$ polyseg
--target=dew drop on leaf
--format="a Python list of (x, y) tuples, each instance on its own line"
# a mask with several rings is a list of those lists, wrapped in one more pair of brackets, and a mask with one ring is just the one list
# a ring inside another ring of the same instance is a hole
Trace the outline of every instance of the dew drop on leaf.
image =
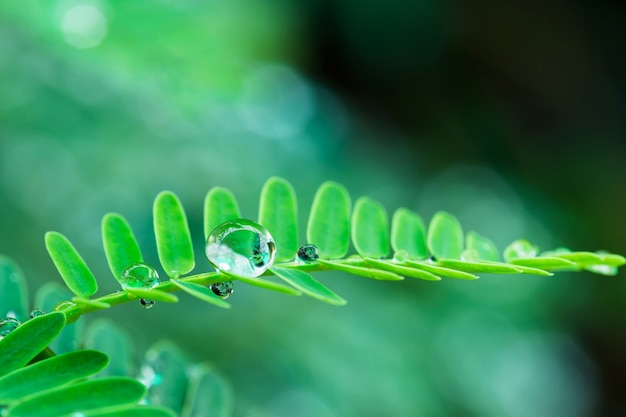
[(317, 261), (319, 258), (319, 252), (317, 246), (310, 244), (305, 244), (298, 249), (297, 254), (297, 259), (302, 262), (307, 263), (311, 263)]
[(37, 317), (44, 315), (46, 313), (41, 309), (33, 309), (30, 313), (30, 317), (31, 319)]
[(145, 289), (151, 289), (155, 287), (160, 283), (157, 271), (152, 267), (144, 263), (135, 263), (126, 268), (121, 275), (119, 281), (124, 289), (130, 289), (134, 288)]
[(209, 234), (205, 249), (208, 260), (219, 271), (248, 278), (260, 276), (272, 265), (276, 251), (275, 241), (267, 229), (259, 224), (249, 220), (239, 219), (238, 220), (228, 221), (218, 226)]
[(7, 317), (0, 319), (0, 338), (1, 338), (7, 335), (17, 328), (20, 324), (20, 323), (17, 319), (10, 317)]
[(211, 284), (210, 288), (214, 294), (222, 298), (222, 299), (226, 299), (232, 294), (234, 290), (234, 286), (232, 281), (225, 281), (227, 282), (222, 282)]
[(156, 303), (154, 300), (149, 300), (142, 298), (140, 298), (139, 301), (140, 305), (146, 309), (149, 309), (153, 307)]

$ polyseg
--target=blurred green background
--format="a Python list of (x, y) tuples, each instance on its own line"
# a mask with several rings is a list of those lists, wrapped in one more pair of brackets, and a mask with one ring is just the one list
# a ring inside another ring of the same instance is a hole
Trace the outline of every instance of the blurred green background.
[[(545, 249), (564, 245), (580, 251), (602, 249), (625, 254), (626, 100), (625, 7), (617, 1), (528, 1), (478, 2), (421, 0), (323, 1), (234, 0), (127, 2), (75, 0), (39, 1), (0, 2), (0, 252), (15, 258), (29, 276), (31, 293), (44, 282), (60, 280), (43, 247), (43, 233), (57, 229), (71, 238), (99, 278), (102, 294), (117, 290), (101, 250), (100, 219), (108, 211), (120, 212), (131, 221), (149, 263), (158, 265), (152, 232), (151, 203), (158, 191), (169, 188), (180, 196), (187, 210), (198, 253), (197, 272), (211, 269), (203, 254), (201, 214), (204, 193), (217, 184), (233, 190), (246, 217), (256, 219), (260, 187), (271, 174), (287, 178), (298, 191), (302, 232), (316, 187), (329, 178), (345, 184), (354, 198), (369, 194), (391, 210), (403, 205), (427, 218), (441, 208), (456, 214), (464, 227), (492, 238), (500, 248), (523, 236)], [(235, 388), (237, 416), (481, 416), (585, 416), (626, 415), (624, 271), (615, 277), (563, 273), (551, 278), (527, 276), (485, 276), (475, 282), (374, 282), (340, 274), (317, 274), (319, 278), (350, 302), (341, 308), (237, 285), (231, 311), (222, 311), (185, 296), (179, 305), (158, 305), (149, 311), (129, 304), (85, 318), (108, 317), (123, 325), (136, 341), (138, 361), (144, 349), (163, 337), (174, 340), (193, 361), (212, 361)]]

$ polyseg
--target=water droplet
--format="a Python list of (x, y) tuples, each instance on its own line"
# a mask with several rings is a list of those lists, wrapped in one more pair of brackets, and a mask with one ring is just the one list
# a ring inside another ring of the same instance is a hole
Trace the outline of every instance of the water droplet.
[(10, 317), (6, 317), (2, 319), (0, 319), (0, 337), (3, 337), (7, 335), (17, 328), (20, 324), (20, 323), (17, 319)]
[(135, 263), (126, 268), (123, 272), (119, 280), (119, 281), (124, 289), (140, 288), (143, 289), (151, 289), (159, 285), (160, 282), (157, 271), (152, 267), (144, 263)]
[(153, 307), (156, 303), (154, 300), (149, 300), (142, 298), (140, 298), (139, 301), (140, 305), (142, 305), (145, 309), (149, 309)]
[(319, 258), (319, 253), (318, 249), (315, 245), (311, 244), (307, 244), (302, 246), (298, 249), (297, 255), (297, 259), (305, 263), (311, 263), (317, 261)]
[(398, 263), (404, 263), (409, 257), (408, 252), (405, 250), (400, 250), (395, 252), (393, 258), (393, 262)]
[(44, 315), (46, 313), (41, 309), (33, 309), (30, 314), (30, 319)]
[(222, 282), (211, 284), (210, 288), (212, 292), (223, 299), (227, 299), (234, 291), (234, 286), (232, 281), (225, 281), (227, 282)]
[(239, 219), (238, 220), (228, 221), (215, 228), (208, 237), (206, 247), (206, 254), (208, 259), (215, 268), (220, 271), (244, 277), (258, 277), (272, 265), (276, 250), (275, 242), (268, 230), (259, 224), (249, 220)]

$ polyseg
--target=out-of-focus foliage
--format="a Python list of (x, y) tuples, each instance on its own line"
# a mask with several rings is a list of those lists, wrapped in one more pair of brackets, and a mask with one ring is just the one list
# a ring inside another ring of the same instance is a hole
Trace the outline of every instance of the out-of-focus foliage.
[[(63, 0), (48, 2), (0, 2), (0, 250), (16, 260), (35, 286), (54, 279), (56, 273), (44, 250), (44, 231), (59, 230), (77, 246), (97, 277), (108, 276), (98, 225), (103, 214), (113, 210), (127, 217), (142, 248), (151, 247), (152, 219), (147, 217), (153, 197), (163, 188), (175, 191), (187, 209), (194, 248), (203, 247), (201, 196), (216, 184), (226, 186), (238, 196), (242, 217), (254, 219), (260, 186), (272, 174), (287, 178), (299, 191), (299, 206), (310, 207), (316, 185), (328, 179), (344, 182), (355, 196), (368, 195), (393, 207), (404, 206), (428, 218), (440, 209), (456, 214), (462, 225), (492, 239), (501, 252), (507, 243), (524, 235), (544, 250), (567, 243), (574, 249), (601, 248), (623, 254), (626, 236), (619, 224), (625, 209), (624, 94), (623, 9), (614, 3), (524, 2), (467, 5), (456, 2), (285, 2), (240, 0), (129, 2)], [(338, 315), (336, 307), (237, 286), (229, 310), (213, 309), (191, 299), (177, 305), (160, 304), (148, 311), (134, 304), (96, 313), (123, 323), (135, 343), (138, 355), (163, 336), (176, 340), (194, 362), (213, 362), (234, 385), (236, 415), (313, 416), (441, 415), (528, 416), (623, 414), (620, 376), (626, 374), (623, 302), (626, 292), (622, 274), (612, 278), (588, 275), (483, 277), (475, 282), (460, 281), (383, 283), (347, 279), (339, 273), (329, 276), (333, 289), (351, 300)], [(145, 262), (158, 265), (156, 247), (144, 253)], [(112, 279), (99, 290), (113, 292), (119, 284)]]

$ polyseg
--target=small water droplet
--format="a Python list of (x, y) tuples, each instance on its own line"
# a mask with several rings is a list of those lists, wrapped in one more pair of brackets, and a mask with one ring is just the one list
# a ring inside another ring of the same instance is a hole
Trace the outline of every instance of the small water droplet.
[(145, 309), (149, 309), (153, 307), (156, 303), (154, 300), (149, 300), (142, 298), (140, 298), (139, 301), (140, 305), (142, 305)]
[(437, 257), (435, 255), (431, 255), (428, 259), (429, 262), (433, 263), (437, 262)]
[(159, 285), (160, 282), (157, 271), (149, 265), (144, 263), (135, 263), (125, 269), (120, 277), (119, 281), (124, 289), (140, 288), (143, 289), (151, 289)]
[(41, 316), (45, 314), (44, 310), (40, 309), (33, 309), (30, 313), (30, 317), (31, 319), (37, 317)]
[(317, 261), (319, 258), (319, 253), (318, 249), (315, 245), (311, 244), (305, 244), (298, 249), (297, 255), (297, 259), (302, 262), (307, 263), (311, 263)]
[(20, 324), (20, 323), (17, 319), (10, 317), (6, 317), (2, 319), (0, 319), (0, 337), (3, 337), (7, 335), (17, 328)]
[(276, 250), (275, 242), (268, 230), (259, 224), (249, 220), (240, 219), (228, 221), (215, 228), (209, 235), (205, 249), (207, 258), (216, 269), (220, 271), (244, 277), (258, 277), (272, 265)]
[(223, 299), (227, 299), (234, 291), (234, 286), (232, 281), (225, 281), (227, 282), (222, 282), (211, 284), (210, 288), (212, 292)]
[(409, 257), (408, 252), (405, 250), (399, 250), (394, 253), (393, 260), (393, 262), (398, 263), (404, 263)]

